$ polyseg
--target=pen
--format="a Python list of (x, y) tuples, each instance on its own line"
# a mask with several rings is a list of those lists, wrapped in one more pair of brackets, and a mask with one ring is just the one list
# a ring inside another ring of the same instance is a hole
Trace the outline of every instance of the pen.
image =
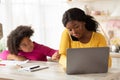
[(33, 66), (35, 67), (31, 67), (30, 69), (34, 69), (39, 67), (41, 66)]

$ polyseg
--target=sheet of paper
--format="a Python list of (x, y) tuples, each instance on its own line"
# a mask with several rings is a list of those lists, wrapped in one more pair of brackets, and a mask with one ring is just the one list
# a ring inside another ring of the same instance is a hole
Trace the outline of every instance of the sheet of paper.
[(5, 65), (19, 65), (27, 63), (29, 60), (21, 61), (8, 60), (1, 60), (0, 62), (1, 66), (2, 64)]

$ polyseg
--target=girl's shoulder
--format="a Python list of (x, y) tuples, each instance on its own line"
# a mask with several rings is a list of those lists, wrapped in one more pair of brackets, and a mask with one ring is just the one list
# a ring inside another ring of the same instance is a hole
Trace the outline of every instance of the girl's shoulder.
[(9, 52), (8, 50), (5, 50), (1, 52), (0, 55), (0, 59), (5, 60), (7, 59), (7, 54), (8, 56)]
[(8, 54), (10, 52), (7, 50), (5, 50), (0, 53), (4, 54)]

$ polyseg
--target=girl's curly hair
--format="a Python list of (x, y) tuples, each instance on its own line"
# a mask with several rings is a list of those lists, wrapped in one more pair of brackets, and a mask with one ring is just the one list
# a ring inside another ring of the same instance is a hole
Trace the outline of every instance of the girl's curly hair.
[(15, 29), (12, 31), (11, 32), (8, 36), (7, 40), (7, 44), (8, 50), (9, 50), (11, 54), (16, 54), (17, 55), (19, 50), (18, 49), (21, 42), (24, 37), (29, 37), (30, 38), (33, 34), (34, 32), (31, 28), (31, 26), (25, 26), (21, 25), (19, 26)]

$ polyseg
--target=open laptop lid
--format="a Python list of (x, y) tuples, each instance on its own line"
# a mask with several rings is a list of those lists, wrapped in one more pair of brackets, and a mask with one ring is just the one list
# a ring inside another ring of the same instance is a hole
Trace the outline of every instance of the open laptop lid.
[(108, 63), (109, 51), (109, 47), (95, 47), (93, 48), (71, 48), (67, 49), (67, 64), (66, 73), (69, 74), (79, 74), (84, 73), (82, 74), (89, 73), (104, 73), (108, 71)]

